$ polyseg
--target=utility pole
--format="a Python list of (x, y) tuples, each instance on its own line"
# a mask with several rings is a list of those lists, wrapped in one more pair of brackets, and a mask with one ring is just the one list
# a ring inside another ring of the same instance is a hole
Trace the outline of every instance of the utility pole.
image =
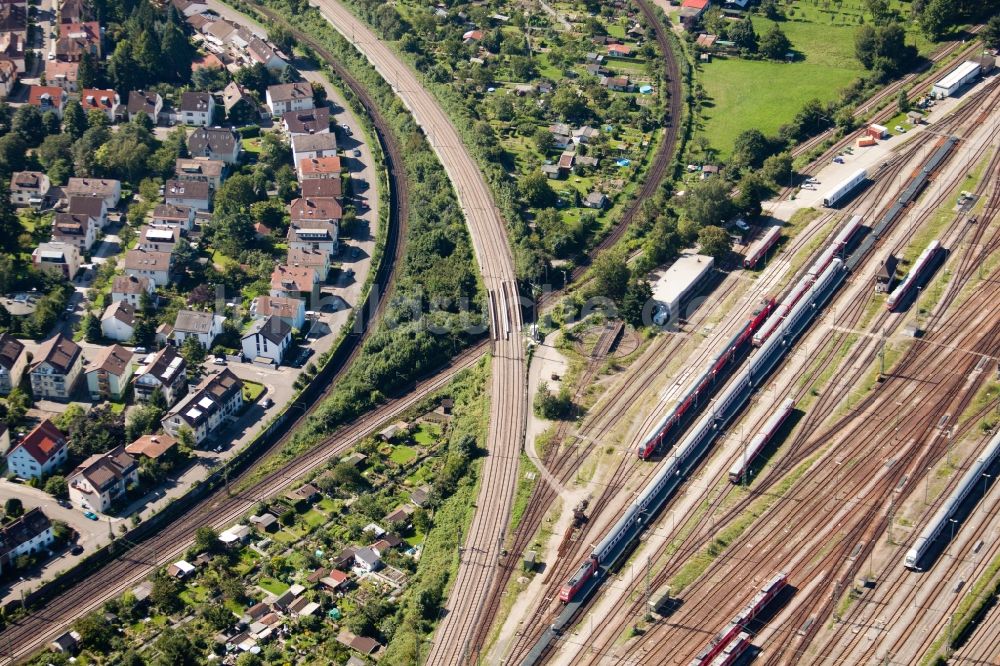
[(880, 378), (884, 378), (885, 374), (885, 355), (886, 337), (884, 331), (883, 332), (881, 338), (878, 355), (880, 360)]
[(890, 544), (894, 544), (893, 532), (894, 512), (894, 496), (890, 501), (888, 516), (888, 539)]

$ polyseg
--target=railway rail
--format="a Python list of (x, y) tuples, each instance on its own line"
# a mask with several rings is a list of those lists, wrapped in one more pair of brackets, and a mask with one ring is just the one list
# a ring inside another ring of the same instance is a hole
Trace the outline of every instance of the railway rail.
[(807, 387), (809, 384), (809, 382), (807, 382), (806, 385)]
[[(410, 396), (390, 401), (373, 414), (349, 423), (305, 454), (251, 484), (245, 492), (235, 496), (229, 496), (229, 483), (218, 487), (161, 530), (133, 543), (128, 535), (119, 540), (128, 547), (94, 572), (32, 610), (27, 617), (8, 624), (0, 633), (0, 645), (5, 646), (0, 663), (10, 663), (24, 660), (61, 632), (74, 620), (135, 585), (169, 557), (179, 554), (192, 543), (196, 529), (201, 526), (225, 527), (245, 513), (259, 499), (273, 495), (296, 478), (334, 457), (386, 419), (418, 401), (420, 397), (439, 389), (460, 369), (470, 365), (486, 351), (482, 344), (456, 359), (451, 367), (416, 388)], [(278, 438), (261, 452), (259, 459), (263, 459), (281, 448), (298, 426), (302, 425), (335, 384), (336, 377), (354, 361), (372, 324), (382, 313), (393, 285), (394, 267), (403, 253), (402, 238), (410, 204), (402, 150), (367, 90), (323, 48), (305, 35), (293, 29), (296, 37), (316, 50), (358, 98), (371, 118), (383, 152), (390, 190), (384, 259), (379, 266), (366, 302), (357, 309), (363, 323), (362, 332), (353, 331), (348, 338), (351, 351), (331, 373), (328, 386), (316, 395), (312, 404), (296, 403), (287, 409), (301, 408), (302, 413), (289, 424), (283, 436)], [(248, 481), (253, 467), (232, 479), (233, 486)]]

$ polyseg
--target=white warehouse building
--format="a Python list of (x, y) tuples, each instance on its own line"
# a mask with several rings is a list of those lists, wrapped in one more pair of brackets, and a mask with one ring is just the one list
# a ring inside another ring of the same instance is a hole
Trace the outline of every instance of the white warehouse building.
[(675, 325), (681, 320), (683, 311), (682, 304), (701, 284), (711, 272), (714, 265), (714, 258), (688, 251), (683, 253), (667, 270), (654, 273), (655, 281), (652, 285), (652, 298), (654, 302), (652, 320), (658, 327), (669, 323)]
[(968, 83), (972, 81), (979, 75), (980, 69), (980, 64), (974, 61), (966, 61), (957, 67), (935, 84), (932, 88), (931, 95), (937, 98), (943, 98), (951, 96)]

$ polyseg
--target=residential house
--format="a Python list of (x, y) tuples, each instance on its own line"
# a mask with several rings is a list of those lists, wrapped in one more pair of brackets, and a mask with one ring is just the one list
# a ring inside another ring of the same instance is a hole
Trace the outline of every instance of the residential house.
[(319, 283), (324, 283), (327, 279), (330, 267), (330, 254), (325, 250), (296, 247), (294, 248), (289, 248), (286, 261), (287, 265), (295, 267), (305, 267), (312, 268), (316, 273), (316, 278)]
[(371, 547), (363, 547), (355, 550), (354, 555), (354, 570), (359, 574), (365, 574), (374, 572), (382, 567), (382, 562), (380, 557), (374, 551)]
[(193, 208), (198, 211), (209, 211), (211, 206), (212, 193), (208, 182), (202, 181), (167, 180), (164, 186), (165, 203), (176, 206), (185, 206)]
[(634, 56), (633, 49), (630, 45), (622, 44), (611, 44), (607, 46), (607, 56), (614, 58), (630, 58)]
[(693, 14), (695, 18), (700, 18), (703, 13), (707, 10), (710, 5), (710, 0), (682, 0), (681, 5), (682, 10), (692, 10), (696, 13)]
[(404, 541), (398, 536), (394, 534), (387, 534), (376, 542), (371, 545), (372, 550), (381, 558), (384, 558), (389, 551), (400, 546)]
[(231, 124), (238, 126), (251, 124), (259, 120), (260, 113), (254, 100), (241, 85), (233, 81), (228, 84), (223, 91), (222, 99), (227, 121)]
[(110, 451), (90, 456), (66, 478), (71, 502), (79, 506), (88, 508), (92, 511), (103, 512), (107, 511), (115, 501), (122, 497), (128, 488), (137, 484), (139, 467), (134, 458), (124, 451), (124, 446), (118, 446)]
[(172, 204), (159, 204), (153, 211), (151, 224), (156, 227), (176, 228), (184, 232), (188, 232), (192, 231), (194, 227), (195, 209), (189, 206)]
[(224, 20), (218, 20), (206, 25), (203, 31), (206, 41), (219, 47), (224, 47), (231, 41), (237, 30), (236, 26)]
[(46, 242), (38, 245), (32, 252), (32, 263), (36, 269), (52, 272), (62, 275), (66, 279), (71, 279), (78, 271), (80, 264), (80, 254), (78, 249), (75, 245), (59, 242)]
[(166, 434), (148, 434), (140, 437), (125, 447), (125, 452), (135, 457), (140, 456), (153, 460), (157, 460), (165, 457), (169, 457), (175, 449), (178, 440)]
[(257, 37), (252, 37), (247, 45), (246, 50), (251, 62), (260, 64), (269, 70), (284, 70), (287, 66), (287, 62), (279, 56), (277, 52), (268, 44)]
[(215, 107), (214, 97), (209, 92), (184, 92), (181, 97), (180, 112), (182, 122), (187, 125), (204, 127), (212, 124)]
[(78, 89), (78, 75), (79, 63), (75, 62), (64, 62), (56, 60), (47, 60), (45, 66), (45, 73), (47, 85), (59, 87), (68, 93), (75, 93)]
[(119, 275), (114, 277), (111, 290), (112, 302), (126, 302), (132, 307), (136, 309), (140, 308), (143, 292), (151, 296), (155, 293), (154, 282), (149, 278), (144, 276), (124, 275)]
[(26, 38), (18, 33), (0, 31), (0, 58), (13, 64), (14, 74), (10, 74), (11, 70), (9, 63), (3, 66), (5, 82), (5, 87), (12, 89), (17, 81), (17, 76), (25, 73), (25, 60)]
[(600, 79), (600, 85), (609, 89), (609, 90), (621, 92), (628, 92), (633, 89), (628, 76), (617, 76), (613, 77), (609, 76), (605, 76)]
[(206, 0), (172, 0), (173, 5), (184, 17), (192, 17), (209, 11)]
[(41, 172), (31, 171), (13, 172), (10, 187), (12, 203), (16, 206), (31, 206), (37, 208), (44, 207), (47, 203), (51, 184), (47, 175)]
[(49, 644), (52, 651), (61, 654), (75, 654), (83, 637), (77, 631), (71, 630), (60, 635)]
[(270, 296), (274, 297), (293, 298), (300, 299), (310, 304), (316, 303), (318, 299), (318, 287), (315, 273), (312, 269), (303, 267), (292, 267), (278, 265), (271, 274), (271, 281)]
[(162, 422), (165, 431), (173, 437), (178, 437), (181, 428), (186, 427), (191, 431), (196, 444), (200, 444), (224, 422), (235, 420), (243, 404), (243, 382), (227, 368), (215, 375), (209, 376), (196, 391), (181, 401), (170, 410)]
[(25, 479), (40, 478), (47, 476), (57, 470), (66, 462), (68, 454), (67, 440), (64, 435), (49, 419), (45, 419), (12, 448), (7, 456), (7, 467), (17, 477)]
[(276, 530), (278, 526), (278, 519), (272, 514), (266, 512), (258, 516), (251, 516), (249, 519), (250, 523), (254, 525), (255, 529), (259, 532), (264, 533)]
[(596, 191), (591, 193), (583, 200), (583, 205), (588, 208), (597, 209), (604, 209), (608, 202), (607, 197), (601, 192)]
[(69, 197), (67, 209), (67, 213), (85, 215), (93, 219), (97, 230), (103, 229), (107, 225), (108, 219), (108, 209), (106, 201), (102, 197), (96, 196), (84, 196), (77, 195)]
[(291, 327), (280, 318), (272, 316), (266, 319), (256, 320), (241, 339), (242, 352), (245, 357), (256, 361), (260, 359), (268, 359), (275, 365), (281, 365), (285, 354), (292, 342)]
[[(293, 200), (289, 206), (290, 221), (293, 226), (307, 227), (318, 221), (338, 225), (343, 215), (342, 207), (337, 199), (330, 197), (326, 198), (318, 197), (302, 197)], [(336, 241), (336, 231), (333, 238), (334, 246), (330, 251), (335, 251)]]
[(27, 362), (27, 355), (24, 351), (24, 344), (8, 332), (0, 332), (0, 395), (8, 395), (16, 387), (20, 385)]
[(68, 98), (67, 92), (61, 88), (56, 86), (43, 86), (34, 85), (29, 86), (28, 103), (39, 108), (42, 113), (49, 111), (54, 111), (59, 118), (62, 118), (63, 111)]
[(338, 228), (337, 223), (322, 219), (312, 220), (291, 221), (286, 237), (289, 249), (309, 249), (322, 251), (332, 254), (336, 253), (338, 245)]
[(227, 548), (233, 548), (246, 543), (249, 539), (251, 534), (251, 530), (247, 525), (237, 524), (225, 530), (219, 534), (219, 541)]
[(273, 116), (278, 117), (290, 111), (301, 111), (315, 108), (312, 86), (309, 82), (297, 82), (295, 83), (281, 84), (269, 86), (266, 91), (266, 103)]
[(282, 127), (289, 136), (323, 134), (330, 133), (330, 111), (328, 107), (323, 106), (300, 111), (290, 111), (282, 114)]
[(30, 372), (32, 391), (35, 399), (68, 400), (71, 395), (82, 372), (83, 364), (82, 349), (74, 342), (60, 333), (43, 343), (35, 357)]
[(179, 181), (192, 182), (206, 182), (211, 190), (216, 190), (221, 185), (226, 164), (220, 160), (216, 160), (204, 157), (195, 157), (193, 158), (179, 158), (175, 164), (175, 179)]
[(129, 93), (127, 105), (128, 120), (133, 121), (139, 113), (145, 113), (155, 125), (163, 108), (163, 99), (158, 93), (139, 90), (134, 90)]
[(195, 566), (184, 560), (180, 560), (168, 565), (166, 571), (167, 575), (182, 580), (194, 574), (195, 570)]
[(481, 41), (483, 38), (483, 32), (477, 29), (473, 29), (465, 32), (462, 37), (464, 44), (468, 44)]
[(94, 360), (87, 364), (84, 370), (90, 395), (92, 400), (106, 400), (121, 401), (124, 397), (133, 373), (133, 353), (118, 344), (101, 348)]
[(250, 314), (255, 319), (266, 319), (272, 317), (278, 317), (294, 329), (299, 330), (303, 329), (305, 318), (305, 305), (303, 301), (297, 298), (282, 297), (266, 295), (255, 298), (252, 302), (250, 308)]
[(148, 402), (151, 398), (153, 393), (158, 392), (162, 395), (168, 407), (174, 405), (187, 391), (186, 362), (172, 345), (167, 345), (159, 351), (146, 357), (136, 370), (133, 386), (135, 402)]
[(191, 157), (206, 157), (221, 161), (227, 164), (234, 164), (238, 162), (241, 150), (241, 142), (239, 137), (232, 128), (209, 127), (200, 127), (188, 137), (188, 149)]
[(89, 112), (94, 110), (103, 112), (107, 116), (109, 120), (113, 122), (122, 114), (121, 107), (121, 101), (118, 93), (113, 90), (91, 89), (82, 89), (80, 96), (80, 102), (82, 107), (85, 112)]
[(79, 62), (86, 56), (94, 56), (97, 60), (101, 60), (102, 52), (101, 43), (102, 39), (100, 23), (94, 21), (78, 23), (60, 24), (59, 29), (60, 35), (55, 44), (56, 59), (71, 62)]
[[(342, 183), (340, 178), (332, 178), (328, 179), (311, 179), (300, 182), (300, 189), (301, 193), (304, 198), (320, 197), (331, 197), (339, 199), (342, 195)], [(332, 135), (316, 135), (319, 136), (334, 136)]]
[(349, 579), (348, 573), (335, 569), (332, 570), (319, 581), (325, 588), (331, 592), (336, 592), (344, 589)]
[(123, 260), (124, 274), (134, 277), (144, 277), (150, 279), (154, 286), (163, 286), (169, 284), (172, 267), (172, 254), (164, 252), (157, 252), (138, 249), (133, 249), (126, 252)]
[(237, 50), (241, 51), (245, 51), (254, 37), (253, 33), (246, 27), (237, 25), (235, 31), (229, 35), (228, 39), (230, 44)]
[(128, 301), (120, 300), (111, 302), (102, 315), (100, 324), (102, 335), (106, 338), (120, 342), (127, 342), (132, 339), (136, 323), (135, 308)]
[(309, 158), (301, 160), (297, 163), (297, 172), (300, 180), (317, 179), (340, 179), (342, 170), (339, 156), (325, 156), (316, 158)]
[(545, 164), (541, 166), (541, 172), (549, 179), (555, 180), (560, 178), (563, 174), (563, 172), (558, 165), (552, 164)]
[(586, 144), (597, 137), (599, 134), (599, 130), (589, 126), (583, 126), (573, 131), (572, 135), (572, 139), (575, 144)]
[(292, 134), (291, 139), (291, 144), (293, 155), (293, 163), (298, 164), (305, 159), (333, 156), (337, 155), (338, 147), (335, 133), (329, 132), (309, 134)]
[(390, 526), (403, 526), (407, 524), (415, 510), (411, 505), (403, 505), (385, 516), (383, 522)]
[(177, 314), (173, 331), (174, 342), (179, 346), (189, 337), (194, 338), (207, 350), (211, 348), (216, 337), (221, 334), (226, 317), (207, 312), (187, 310), (180, 310)]
[(173, 253), (180, 240), (180, 227), (176, 226), (147, 226), (140, 227), (137, 248), (149, 251)]
[(83, 22), (89, 20), (93, 15), (88, 3), (86, 0), (63, 0), (59, 7), (59, 24), (70, 24)]
[(557, 165), (558, 168), (562, 174), (568, 174), (574, 166), (575, 154), (571, 152), (565, 152), (560, 155)]
[(89, 251), (96, 239), (96, 225), (93, 219), (88, 215), (68, 213), (57, 213), (54, 219), (51, 238), (53, 242), (60, 242), (77, 246), (81, 253)]
[(66, 197), (81, 196), (97, 196), (104, 199), (108, 210), (116, 209), (121, 197), (121, 182), (115, 179), (81, 178), (70, 178), (67, 184), (63, 188), (63, 192)]
[(40, 507), (33, 507), (0, 529), (0, 568), (15, 566), (16, 560), (23, 555), (29, 555), (41, 552), (48, 549), (54, 541), (54, 536), (51, 523)]

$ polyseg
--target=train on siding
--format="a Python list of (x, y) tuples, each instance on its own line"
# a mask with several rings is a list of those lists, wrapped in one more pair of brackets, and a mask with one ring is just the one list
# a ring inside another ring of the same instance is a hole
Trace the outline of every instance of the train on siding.
[(943, 254), (943, 249), (938, 240), (933, 240), (918, 257), (904, 278), (888, 297), (886, 303), (887, 310), (893, 311), (903, 308), (914, 295), (914, 290), (922, 287), (938, 266), (939, 261)]
[(989, 442), (975, 462), (971, 465), (954, 490), (937, 511), (905, 555), (904, 566), (917, 571), (921, 562), (949, 522), (953, 521), (965, 502), (977, 487), (982, 488), (984, 494), (988, 479), (984, 474), (989, 470), (1000, 454), (1000, 432), (997, 432)]
[(740, 457), (731, 467), (729, 471), (729, 479), (733, 484), (738, 484), (748, 475), (750, 466), (763, 449), (772, 439), (775, 433), (780, 429), (794, 409), (795, 403), (794, 399), (790, 398), (784, 401), (777, 411), (773, 413), (765, 423), (763, 429), (756, 434), (745, 447)]
[[(740, 638), (749, 623), (755, 619), (763, 610), (784, 588), (787, 584), (787, 574), (780, 572), (769, 580), (727, 625), (713, 637), (711, 641), (690, 662), (689, 666), (708, 666), (715, 663), (718, 656), (723, 653)], [(721, 663), (733, 663), (724, 661)]]
[(752, 339), (753, 335), (767, 319), (775, 308), (775, 299), (769, 296), (761, 303), (744, 325), (723, 347), (721, 351), (713, 358), (711, 365), (698, 376), (678, 403), (660, 419), (643, 439), (637, 448), (637, 454), (640, 459), (646, 460), (660, 450), (668, 435), (689, 412), (694, 413), (697, 408), (704, 405), (714, 391), (717, 377), (739, 353), (747, 340)]

